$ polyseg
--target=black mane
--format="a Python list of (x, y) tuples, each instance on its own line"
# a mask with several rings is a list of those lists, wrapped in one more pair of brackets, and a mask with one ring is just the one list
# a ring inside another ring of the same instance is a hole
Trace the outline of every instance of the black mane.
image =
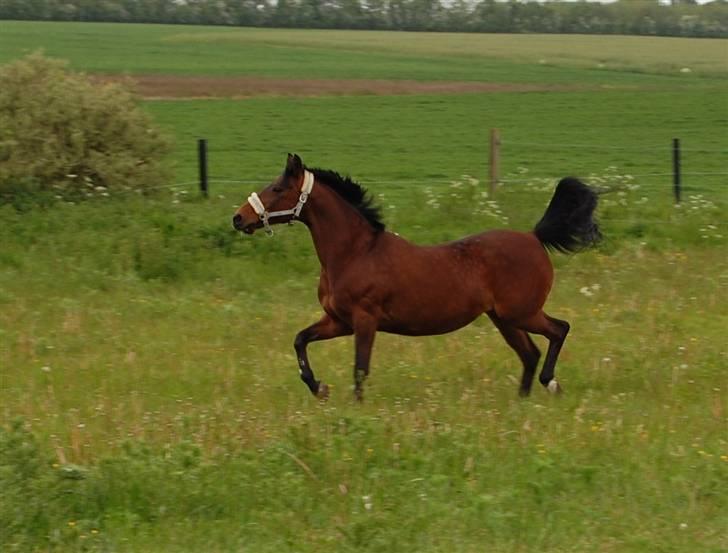
[(385, 226), (382, 220), (379, 207), (374, 205), (374, 200), (368, 191), (349, 177), (343, 177), (335, 171), (327, 170), (316, 168), (305, 168), (312, 173), (319, 182), (329, 187), (350, 204), (357, 209), (362, 216), (372, 225), (376, 232), (380, 232), (384, 230)]

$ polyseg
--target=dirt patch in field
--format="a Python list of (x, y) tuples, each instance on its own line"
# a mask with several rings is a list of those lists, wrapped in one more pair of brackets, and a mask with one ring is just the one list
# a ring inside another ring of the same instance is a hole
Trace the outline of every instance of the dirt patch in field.
[(429, 82), (398, 80), (362, 80), (316, 79), (297, 80), (273, 78), (236, 76), (232, 77), (152, 75), (136, 75), (124, 78), (117, 76), (97, 76), (96, 79), (105, 82), (131, 81), (139, 95), (148, 99), (244, 98), (258, 96), (314, 96), (337, 95), (395, 95), (418, 94), (449, 94), (495, 92), (528, 92), (574, 90), (574, 86), (502, 83), (460, 82)]

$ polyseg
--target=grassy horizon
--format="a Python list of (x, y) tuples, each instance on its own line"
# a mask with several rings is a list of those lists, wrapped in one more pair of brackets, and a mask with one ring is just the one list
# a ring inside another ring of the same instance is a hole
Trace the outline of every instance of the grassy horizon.
[(571, 35), (415, 33), (388, 31), (341, 31), (97, 23), (31, 22), (0, 21), (0, 62), (6, 62), (41, 48), (47, 55), (69, 59), (75, 69), (96, 73), (146, 73), (200, 75), (251, 75), (302, 78), (394, 79), (548, 83), (637, 87), (664, 87), (725, 86), (725, 55), (728, 39), (700, 39), (648, 37)]

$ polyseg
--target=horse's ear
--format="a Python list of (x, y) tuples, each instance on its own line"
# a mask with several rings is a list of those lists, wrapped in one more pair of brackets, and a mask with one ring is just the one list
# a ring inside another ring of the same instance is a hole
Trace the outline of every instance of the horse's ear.
[(292, 154), (288, 153), (287, 162), (285, 172), (290, 175), (297, 176), (301, 175), (303, 171), (303, 164), (301, 158), (296, 154)]

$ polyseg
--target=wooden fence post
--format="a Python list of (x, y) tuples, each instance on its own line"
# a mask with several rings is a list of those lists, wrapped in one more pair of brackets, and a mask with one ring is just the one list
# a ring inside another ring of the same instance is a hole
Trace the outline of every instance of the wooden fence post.
[(207, 151), (207, 139), (198, 139), (198, 159), (199, 169), (200, 189), (202, 194), (205, 198), (209, 197), (208, 184), (208, 174)]
[(490, 187), (490, 194), (492, 197), (495, 193), (498, 182), (499, 170), (500, 144), (500, 134), (499, 129), (491, 129), (490, 134), (490, 148), (489, 165)]
[(673, 141), (672, 153), (673, 157), (673, 190), (676, 204), (681, 202), (681, 172), (680, 149), (680, 142), (679, 138), (674, 138)]

